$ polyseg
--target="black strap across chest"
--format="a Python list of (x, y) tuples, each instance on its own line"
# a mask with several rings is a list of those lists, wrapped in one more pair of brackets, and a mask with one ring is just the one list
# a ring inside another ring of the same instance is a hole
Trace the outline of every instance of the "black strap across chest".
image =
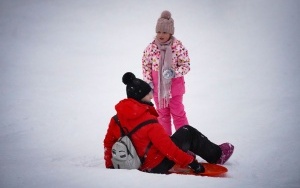
[(113, 118), (120, 128), (121, 132), (122, 137), (123, 136), (127, 135), (125, 136), (131, 137), (131, 135), (144, 126), (152, 123), (156, 123), (158, 122), (157, 119), (150, 119), (143, 122), (142, 122), (138, 125), (132, 130), (128, 133), (126, 134), (122, 127), (120, 122), (116, 114), (114, 117), (113, 115)]

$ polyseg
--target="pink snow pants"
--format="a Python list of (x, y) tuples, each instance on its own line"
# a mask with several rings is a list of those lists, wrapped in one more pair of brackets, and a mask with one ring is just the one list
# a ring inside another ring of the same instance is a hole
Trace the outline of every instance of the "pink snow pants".
[(156, 108), (159, 115), (158, 120), (159, 122), (164, 128), (167, 133), (167, 134), (172, 135), (171, 118), (173, 119), (173, 123), (175, 128), (175, 130), (177, 130), (181, 127), (189, 124), (187, 119), (185, 109), (184, 111), (183, 99), (183, 95), (178, 95), (171, 98), (170, 99), (169, 106), (165, 108), (159, 109), (158, 108), (158, 96), (154, 96), (154, 100), (157, 108)]

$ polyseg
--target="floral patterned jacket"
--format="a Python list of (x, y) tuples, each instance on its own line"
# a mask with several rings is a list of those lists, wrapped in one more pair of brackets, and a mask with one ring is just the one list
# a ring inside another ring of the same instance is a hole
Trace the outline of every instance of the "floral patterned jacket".
[[(187, 49), (183, 46), (181, 42), (175, 38), (172, 44), (172, 67), (175, 72), (175, 76), (172, 80), (171, 92), (171, 96), (179, 95), (183, 95), (185, 92), (185, 82), (183, 76), (187, 74), (190, 70), (190, 61)], [(143, 53), (142, 61), (143, 79), (145, 81), (151, 85), (153, 85), (154, 95), (157, 95), (158, 77), (158, 73), (160, 57), (160, 51), (154, 41), (149, 44), (146, 48)]]

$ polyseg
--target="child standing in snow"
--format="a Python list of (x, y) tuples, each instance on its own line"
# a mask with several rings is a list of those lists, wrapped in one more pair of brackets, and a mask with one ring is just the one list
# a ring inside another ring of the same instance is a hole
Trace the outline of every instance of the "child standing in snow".
[[(140, 168), (141, 171), (153, 173), (167, 173), (176, 163), (183, 167), (188, 166), (197, 173), (200, 173), (205, 171), (204, 167), (198, 163), (194, 156), (188, 154), (188, 150), (199, 156), (210, 163), (224, 164), (232, 154), (234, 149), (234, 146), (228, 143), (217, 145), (212, 142), (196, 129), (189, 125), (185, 125), (178, 129), (171, 137), (166, 133), (161, 125), (157, 122), (146, 125), (140, 129), (130, 137), (139, 157), (144, 159)], [(127, 98), (120, 101), (115, 107), (119, 121), (122, 126), (123, 130), (131, 131), (142, 122), (152, 119), (157, 119), (158, 115), (151, 101), (153, 97), (152, 88), (144, 81), (135, 77), (134, 73), (128, 72), (123, 75), (122, 80), (126, 87)], [(112, 147), (121, 135), (121, 131), (120, 128), (113, 118), (111, 118), (104, 141), (104, 156), (106, 168), (113, 168), (112, 157)], [(148, 146), (150, 142), (152, 145)]]
[(173, 119), (173, 123), (176, 131), (177, 130), (184, 125), (189, 125), (183, 103), (183, 95), (185, 92), (185, 84), (184, 77), (190, 70), (190, 61), (187, 49), (183, 46), (181, 42), (174, 37), (174, 22), (169, 11), (163, 11), (157, 22), (156, 29), (157, 34), (155, 40), (147, 46), (143, 53), (142, 62), (143, 80), (150, 84), (154, 91), (154, 99), (159, 116), (158, 120), (170, 136), (172, 134), (171, 119)]

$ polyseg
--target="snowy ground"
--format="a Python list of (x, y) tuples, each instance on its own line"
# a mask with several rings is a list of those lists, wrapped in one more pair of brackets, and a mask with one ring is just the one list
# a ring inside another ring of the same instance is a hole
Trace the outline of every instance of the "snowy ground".
[[(300, 0), (256, 0), (248, 1), (230, 0), (218, 1), (214, 0), (184, 1), (141, 1), (27, 0), (1, 0), (0, 5), (0, 135), (0, 188), (21, 187), (119, 187), (242, 187), (300, 187), (299, 143), (300, 125), (300, 93), (299, 89), (300, 77)], [(216, 178), (173, 175), (159, 175), (143, 173), (136, 170), (109, 170), (104, 168), (103, 151), (103, 140), (110, 117), (115, 114), (114, 105), (125, 96), (125, 86), (120, 80), (125, 71), (131, 71), (141, 78), (141, 60), (142, 52), (155, 36), (154, 30), (157, 18), (164, 9), (171, 10), (175, 23), (175, 36), (181, 40), (190, 52), (192, 70), (186, 77), (187, 91), (184, 101), (190, 124), (198, 129), (216, 143), (228, 141), (236, 145), (236, 150), (230, 161), (225, 165), (229, 170), (226, 178)]]

